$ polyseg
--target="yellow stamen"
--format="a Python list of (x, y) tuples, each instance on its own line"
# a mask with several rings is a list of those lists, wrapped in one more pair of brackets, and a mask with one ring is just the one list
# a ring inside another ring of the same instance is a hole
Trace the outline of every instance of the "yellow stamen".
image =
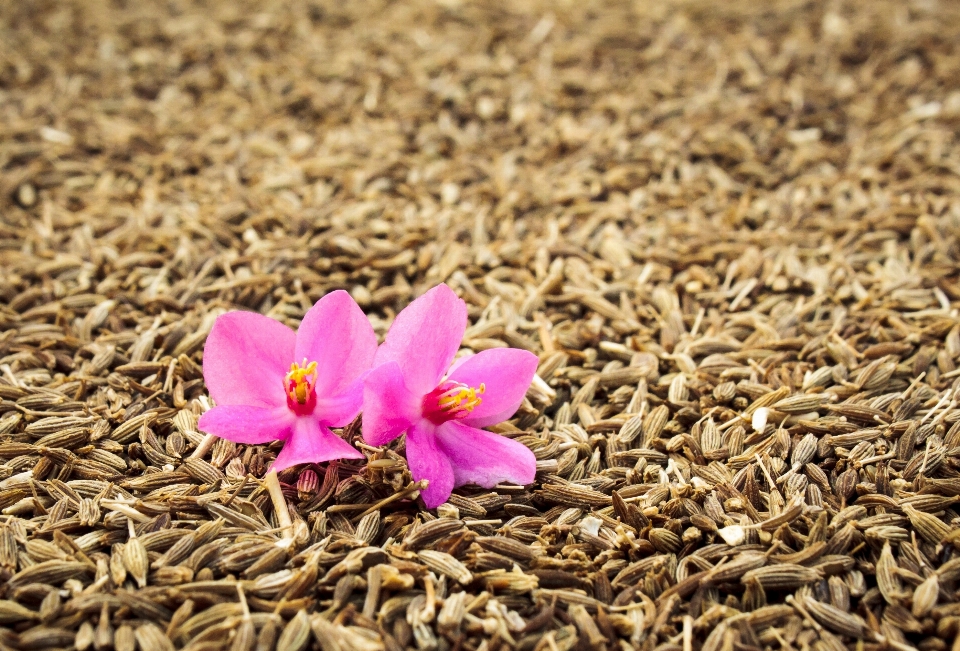
[(300, 404), (306, 403), (315, 385), (317, 378), (317, 362), (308, 362), (304, 358), (302, 365), (295, 362), (291, 364), (291, 368), (285, 378), (285, 385), (290, 398)]
[(483, 401), (477, 395), (485, 393), (485, 384), (481, 383), (478, 388), (461, 385), (455, 387), (443, 393), (438, 399), (438, 406), (445, 411), (463, 411), (470, 412)]

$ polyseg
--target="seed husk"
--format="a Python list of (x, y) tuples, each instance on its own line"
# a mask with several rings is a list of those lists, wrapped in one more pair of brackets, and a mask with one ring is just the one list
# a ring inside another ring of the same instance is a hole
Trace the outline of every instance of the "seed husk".
[(783, 589), (790, 589), (818, 581), (823, 575), (815, 569), (788, 563), (783, 563), (754, 569), (748, 571), (742, 575), (741, 582), (748, 585), (753, 581), (766, 588), (778, 590)]

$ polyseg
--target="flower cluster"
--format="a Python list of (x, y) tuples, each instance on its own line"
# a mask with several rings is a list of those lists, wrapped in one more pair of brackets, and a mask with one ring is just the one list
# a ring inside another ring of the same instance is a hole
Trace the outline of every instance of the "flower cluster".
[(447, 285), (438, 285), (400, 311), (379, 348), (370, 322), (346, 291), (335, 291), (325, 296), (307, 312), (297, 333), (273, 319), (255, 313), (233, 312), (217, 318), (204, 348), (203, 374), (210, 394), (217, 405), (202, 416), (198, 424), (202, 430), (238, 443), (259, 444), (281, 439), (285, 444), (270, 470), (279, 471), (293, 465), (364, 456), (330, 430), (348, 424), (362, 411), (363, 439), (370, 445), (383, 446), (406, 432), (406, 454), (412, 478), (429, 482), (421, 494), (428, 509), (445, 502), (455, 486), (472, 483), (488, 488), (504, 481), (527, 485), (534, 480), (535, 455), (520, 443), (482, 429), (511, 417), (520, 405), (537, 369), (538, 357), (524, 350), (501, 348), (454, 360), (467, 326), (466, 304)]

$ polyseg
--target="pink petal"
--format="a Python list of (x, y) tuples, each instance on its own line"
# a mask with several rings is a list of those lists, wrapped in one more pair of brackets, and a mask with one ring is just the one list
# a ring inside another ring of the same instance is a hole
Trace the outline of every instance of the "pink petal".
[(397, 315), (376, 355), (374, 364), (378, 366), (394, 360), (400, 365), (407, 387), (413, 392), (423, 395), (435, 388), (446, 371), (458, 350), (466, 328), (467, 320), (467, 305), (446, 285), (441, 284), (425, 293), (411, 303)]
[(467, 359), (453, 370), (448, 379), (478, 388), (481, 383), (485, 385), (485, 391), (480, 397), (482, 402), (461, 422), (474, 427), (484, 427), (501, 422), (511, 417), (520, 406), (535, 374), (539, 361), (537, 356), (527, 351), (509, 348), (496, 348), (483, 351)]
[(506, 481), (521, 485), (532, 484), (536, 470), (536, 460), (533, 452), (521, 443), (497, 434), (477, 429), (455, 421), (449, 421), (438, 428), (438, 437), (441, 449), (445, 452), (452, 466), (457, 487), (471, 482), (485, 488), (491, 488), (497, 484)]
[(200, 430), (237, 443), (248, 444), (262, 444), (277, 440), (285, 439), (293, 432), (294, 416), (286, 407), (268, 408), (243, 405), (222, 405), (209, 410), (200, 417), (198, 424)]
[(271, 471), (280, 471), (295, 465), (309, 463), (320, 463), (335, 459), (359, 459), (364, 458), (363, 454), (311, 417), (301, 417), (296, 420), (293, 434), (287, 439), (282, 450), (270, 468)]
[(282, 383), (293, 359), (296, 335), (290, 328), (275, 320), (256, 313), (236, 311), (221, 315), (217, 318), (205, 343), (203, 362), (203, 375), (209, 393), (218, 405), (251, 405), (265, 407), (278, 407), (286, 405), (287, 397)]
[(407, 389), (400, 366), (395, 360), (375, 368), (364, 379), (364, 390), (362, 424), (363, 438), (368, 445), (381, 446), (393, 440), (419, 419), (419, 398)]
[(435, 427), (427, 421), (422, 420), (408, 431), (406, 442), (406, 456), (413, 479), (417, 481), (425, 478), (430, 483), (425, 490), (421, 491), (421, 495), (427, 508), (434, 508), (446, 501), (450, 495), (454, 486), (454, 472), (446, 455), (439, 446)]
[(318, 396), (316, 405), (313, 411), (313, 415), (320, 423), (332, 427), (342, 427), (352, 422), (361, 411), (363, 400), (363, 385), (364, 375), (356, 380), (344, 391), (338, 395), (329, 397)]
[(455, 371), (458, 368), (467, 361), (476, 355), (475, 353), (467, 351), (466, 354), (462, 355), (454, 360), (445, 374), (448, 376), (452, 375)]
[(339, 394), (371, 367), (377, 348), (376, 335), (368, 319), (347, 291), (337, 290), (324, 296), (306, 313), (297, 333), (294, 361), (299, 363), (304, 359), (317, 362), (318, 376), (315, 388), (318, 397)]

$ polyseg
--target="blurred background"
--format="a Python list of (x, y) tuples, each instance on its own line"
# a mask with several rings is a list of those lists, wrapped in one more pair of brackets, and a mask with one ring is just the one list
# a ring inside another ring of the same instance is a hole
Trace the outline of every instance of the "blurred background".
[[(769, 221), (787, 225), (819, 216), (875, 219), (877, 209), (921, 193), (951, 203), (960, 166), (955, 140), (960, 114), (960, 5), (932, 0), (920, 2), (462, 2), (454, 0), (411, 2), (118, 2), (5, 2), (0, 9), (0, 200), (4, 228), (15, 229), (39, 217), (48, 229), (84, 219), (102, 231), (135, 218), (140, 239), (161, 225), (185, 226), (184, 235), (233, 242), (240, 223), (270, 234), (273, 224), (296, 235), (336, 213), (342, 220), (375, 214), (422, 224), (442, 213), (468, 231), (477, 216), (562, 216), (575, 221), (600, 211), (649, 227), (649, 238), (665, 220), (691, 223), (706, 217), (718, 228), (759, 228)], [(164, 244), (142, 242), (141, 247), (162, 252)]]

